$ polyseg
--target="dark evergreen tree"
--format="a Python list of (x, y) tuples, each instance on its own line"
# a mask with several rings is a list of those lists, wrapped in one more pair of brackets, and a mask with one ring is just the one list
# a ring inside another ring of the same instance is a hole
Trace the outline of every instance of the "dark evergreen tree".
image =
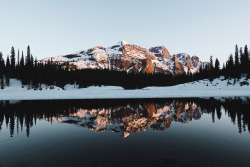
[(4, 61), (2, 52), (0, 52), (0, 78), (2, 78), (5, 72), (4, 73), (5, 67), (5, 62)]
[(24, 57), (23, 52), (22, 50), (22, 55), (20, 61), (20, 67), (24, 67), (25, 63), (24, 65)]
[(227, 65), (226, 70), (228, 74), (228, 75), (230, 78), (235, 76), (234, 63), (233, 55), (231, 54), (230, 53), (229, 60), (227, 61)]
[(20, 79), (20, 53), (18, 48), (17, 61), (15, 71), (17, 72), (15, 72), (17, 80), (18, 79)]
[(10, 73), (11, 77), (14, 77), (15, 67), (16, 66), (15, 63), (16, 59), (15, 58), (15, 50), (13, 46), (12, 45), (10, 58), (11, 69), (11, 73), (10, 71), (11, 75)]
[(213, 69), (214, 68), (213, 63), (213, 58), (214, 57), (210, 56), (210, 69)]
[(25, 68), (24, 57), (23, 52), (22, 50), (22, 55), (21, 56), (19, 68), (20, 78), (22, 82), (22, 86), (24, 83), (24, 78), (25, 72)]
[(6, 61), (6, 75), (10, 76), (8, 75), (10, 75), (11, 67), (9, 56), (8, 54)]
[(3, 89), (4, 89), (4, 75), (5, 71), (4, 73), (5, 69), (5, 65), (3, 57), (2, 52), (0, 52), (0, 88)]
[(6, 82), (6, 86), (9, 86), (9, 82), (10, 82), (9, 78), (11, 77), (11, 66), (9, 58), (9, 54), (7, 57), (5, 71), (6, 69), (5, 77), (6, 81), (4, 82)]
[(25, 65), (29, 67), (31, 62), (31, 57), (30, 50), (30, 46), (28, 46), (27, 49), (27, 54), (25, 60)]
[(210, 82), (214, 80), (213, 79), (215, 78), (215, 72), (213, 62), (213, 58), (214, 57), (210, 56), (210, 62), (209, 66), (210, 64), (209, 71), (209, 78)]
[(248, 66), (249, 64), (249, 56), (248, 49), (247, 45), (245, 45), (244, 50), (244, 65), (243, 70), (244, 68), (244, 73), (247, 73), (249, 68)]
[(19, 50), (18, 48), (18, 52), (17, 63), (17, 67), (21, 66), (20, 65), (20, 59)]
[(238, 72), (240, 64), (239, 59), (239, 54), (238, 47), (236, 44), (235, 49), (235, 67), (237, 71)]
[(32, 63), (30, 50), (30, 46), (28, 46), (27, 49), (27, 54), (25, 58), (25, 62), (24, 75), (23, 83), (28, 85), (28, 89), (30, 88), (32, 73)]
[(236, 76), (234, 76), (238, 78), (238, 80), (241, 76), (241, 74), (240, 61), (239, 54), (238, 45), (236, 45), (235, 48), (235, 70)]
[(34, 59), (32, 53), (30, 56), (30, 68), (32, 68), (34, 64)]
[(215, 72), (216, 76), (219, 76), (220, 74), (220, 64), (218, 59), (216, 57), (215, 64)]
[(244, 69), (243, 71), (244, 61), (244, 57), (242, 47), (240, 47), (240, 52), (239, 50), (240, 56), (240, 72), (243, 73)]

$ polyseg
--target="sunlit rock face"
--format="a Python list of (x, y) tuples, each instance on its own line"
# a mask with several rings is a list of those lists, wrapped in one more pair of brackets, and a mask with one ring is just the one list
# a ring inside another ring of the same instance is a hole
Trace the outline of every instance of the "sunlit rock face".
[(148, 50), (156, 56), (156, 57), (163, 58), (170, 58), (171, 57), (168, 50), (163, 46), (155, 46), (157, 47), (152, 47)]
[(125, 71), (129, 73), (150, 73), (148, 74), (157, 73), (178, 74), (191, 72), (192, 73), (198, 72), (201, 66), (201, 62), (197, 56), (190, 57), (189, 55), (185, 53), (175, 54), (171, 56), (167, 48), (163, 46), (158, 46), (147, 49), (138, 45), (130, 44), (123, 40), (114, 45), (109, 47), (97, 46), (86, 50), (71, 54), (46, 58), (39, 61), (39, 63), (45, 63), (51, 61), (60, 65), (64, 68), (71, 70), (78, 69), (107, 69), (119, 71)]
[(167, 104), (143, 103), (136, 105), (130, 105), (118, 107), (114, 107), (106, 109), (96, 109), (90, 110), (80, 109), (76, 112), (68, 115), (69, 116), (62, 116), (58, 118), (52, 119), (55, 121), (74, 124), (79, 126), (86, 127), (96, 132), (101, 132), (110, 131), (120, 133), (125, 137), (127, 137), (133, 133), (135, 133), (148, 130), (150, 128), (157, 130), (165, 130), (170, 128), (172, 121), (176, 122), (187, 123), (193, 119), (198, 119), (201, 117), (202, 113), (201, 109), (194, 103), (175, 102)]

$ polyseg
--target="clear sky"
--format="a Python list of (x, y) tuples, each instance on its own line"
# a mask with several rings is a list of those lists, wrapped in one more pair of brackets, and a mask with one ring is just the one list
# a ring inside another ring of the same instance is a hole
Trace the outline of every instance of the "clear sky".
[(185, 52), (191, 55), (196, 55), (200, 57), (202, 61), (208, 61), (210, 55), (219, 58), (219, 60), (225, 62), (229, 54), (234, 52), (235, 43), (243, 47), (246, 44), (250, 45), (250, 0), (87, 0), (0, 0), (0, 50), (5, 56), (10, 53), (11, 46), (26, 52), (27, 45), (30, 45), (33, 56), (39, 59), (47, 57), (72, 53), (90, 48), (97, 45), (108, 46), (115, 44), (121, 40), (125, 40), (133, 44), (137, 44), (148, 48), (152, 46), (164, 45), (169, 50), (170, 54)]

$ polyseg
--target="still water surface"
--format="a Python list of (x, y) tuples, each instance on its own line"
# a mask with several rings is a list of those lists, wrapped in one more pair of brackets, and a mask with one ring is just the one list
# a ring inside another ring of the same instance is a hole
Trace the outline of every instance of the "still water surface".
[(105, 166), (109, 167), (128, 166), (160, 166), (215, 166), (250, 167), (250, 102), (249, 98), (244, 98), (224, 99), (218, 100), (212, 99), (159, 99), (103, 100), (61, 100), (39, 101), (0, 101), (0, 166), (3, 167), (79, 167), (100, 167)]

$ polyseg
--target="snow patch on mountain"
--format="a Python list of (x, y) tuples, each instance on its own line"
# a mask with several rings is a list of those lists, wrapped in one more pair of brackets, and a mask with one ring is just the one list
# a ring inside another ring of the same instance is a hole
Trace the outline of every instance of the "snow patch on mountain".
[(48, 61), (52, 61), (65, 67), (72, 69), (111, 69), (121, 71), (145, 73), (172, 73), (172, 75), (175, 70), (177, 74), (182, 73), (187, 73), (189, 72), (194, 73), (198, 72), (201, 66), (201, 62), (197, 56), (190, 57), (188, 54), (184, 53), (176, 54), (171, 56), (168, 51), (164, 46), (160, 46), (152, 47), (149, 50), (138, 45), (130, 44), (126, 41), (122, 40), (115, 45), (108, 47), (97, 46), (77, 53), (61, 56), (51, 57), (40, 60), (40, 63), (45, 63)]
[(120, 40), (117, 44), (121, 46), (129, 44), (127, 41), (123, 40), (121, 42)]

